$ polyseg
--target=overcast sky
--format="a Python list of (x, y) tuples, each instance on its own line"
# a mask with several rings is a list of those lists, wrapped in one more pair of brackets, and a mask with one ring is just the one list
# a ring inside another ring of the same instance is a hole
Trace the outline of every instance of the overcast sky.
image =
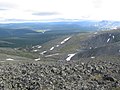
[(27, 20), (38, 21), (56, 20), (63, 19), (77, 19), (102, 20), (120, 20), (120, 10), (119, 12), (120, 6), (120, 0), (0, 0), (0, 22), (17, 21)]

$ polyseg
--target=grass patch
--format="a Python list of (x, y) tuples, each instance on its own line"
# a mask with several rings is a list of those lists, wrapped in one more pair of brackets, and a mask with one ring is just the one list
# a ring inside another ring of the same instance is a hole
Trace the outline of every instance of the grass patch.
[(4, 54), (17, 56), (29, 58), (33, 59), (37, 57), (38, 57), (38, 55), (33, 53), (25, 52), (17, 50), (6, 48), (2, 48), (1, 50), (0, 48), (0, 53)]
[(118, 88), (112, 88), (112, 90), (120, 90), (120, 87), (116, 87)]
[(98, 80), (98, 81), (102, 79), (102, 76), (100, 74), (96, 74), (96, 75), (90, 77), (90, 80)]

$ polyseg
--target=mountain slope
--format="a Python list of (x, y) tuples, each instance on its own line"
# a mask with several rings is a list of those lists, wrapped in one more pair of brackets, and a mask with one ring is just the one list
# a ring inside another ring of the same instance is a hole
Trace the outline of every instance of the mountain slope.
[[(30, 47), (22, 48), (18, 48), (18, 50), (25, 52), (27, 51), (28, 52), (35, 54), (36, 56), (31, 58), (38, 60), (53, 60), (57, 61), (62, 60), (68, 60), (66, 61), (73, 60), (79, 60), (81, 58), (93, 58), (105, 56), (105, 57), (110, 56), (115, 56), (119, 57), (120, 55), (120, 29), (115, 29), (117, 30), (102, 31), (90, 32), (86, 32), (76, 33), (60, 36), (53, 40), (48, 41), (48, 42), (42, 44), (32, 45), (28, 46)], [(10, 43), (8, 42), (3, 42), (6, 43)]]
[(82, 40), (80, 44), (82, 45), (83, 49), (84, 50), (80, 52), (75, 55), (73, 59), (77, 59), (86, 57), (90, 57), (105, 56), (110, 56), (108, 55), (115, 56), (120, 56), (120, 30), (118, 29), (119, 30), (114, 30), (102, 32), (98, 33), (98, 35), (93, 36), (83, 41)]
[[(118, 56), (119, 58), (120, 54), (120, 29), (115, 30), (105, 31), (94, 32), (80, 33), (71, 35), (67, 35), (63, 37), (52, 40), (42, 45), (39, 45), (31, 47), (30, 51), (34, 53), (38, 53), (40, 54), (40, 58), (46, 60), (52, 59), (55, 60), (69, 60), (67, 59), (73, 60), (77, 60), (81, 58), (93, 58), (101, 56)], [(40, 47), (40, 48), (37, 47), (41, 46)]]
[(32, 59), (33, 59), (37, 57), (38, 55), (39, 54), (35, 54), (25, 51), (27, 52), (23, 51), (17, 50), (17, 48), (14, 49), (10, 48), (0, 48), (0, 54), (2, 54), (11, 56), (15, 56), (27, 58), (29, 59), (27, 60)]

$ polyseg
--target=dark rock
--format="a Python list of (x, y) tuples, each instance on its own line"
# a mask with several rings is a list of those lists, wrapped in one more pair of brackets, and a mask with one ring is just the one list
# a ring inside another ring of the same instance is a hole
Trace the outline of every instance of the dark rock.
[(26, 70), (22, 70), (22, 72), (21, 70), (22, 74), (26, 74)]
[[(38, 62), (31, 63), (29, 62), (23, 63), (19, 63), (11, 64), (13, 63), (7, 64), (2, 64), (1, 63), (0, 68), (2, 70), (0, 73), (0, 90), (113, 90), (110, 88), (116, 88), (120, 87), (120, 79), (119, 72), (116, 72), (119, 70), (119, 63), (115, 64), (117, 62), (113, 63), (105, 61), (99, 61), (92, 62), (94, 61), (88, 62), (75, 61), (76, 62), (53, 63), (51, 64), (42, 64)], [(97, 71), (101, 71), (103, 73), (101, 73)], [(113, 71), (115, 72), (114, 73), (110, 73)], [(114, 78), (115, 76), (116, 78), (116, 79)], [(113, 70), (118, 70), (116, 71)]]
[(108, 80), (113, 82), (117, 80), (113, 77), (109, 75), (104, 75), (103, 78), (103, 80)]

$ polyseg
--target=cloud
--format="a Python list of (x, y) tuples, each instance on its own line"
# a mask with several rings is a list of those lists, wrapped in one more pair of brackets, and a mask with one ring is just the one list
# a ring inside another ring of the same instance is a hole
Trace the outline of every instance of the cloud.
[(0, 10), (8, 10), (16, 7), (16, 5), (11, 3), (1, 2), (0, 3)]
[(1, 8), (0, 7), (0, 11), (4, 11), (9, 9)]
[(93, 2), (92, 2), (94, 7), (96, 8), (100, 8), (102, 5), (103, 1), (101, 0), (93, 0)]
[(23, 19), (5, 19), (5, 21), (26, 21)]
[(16, 19), (12, 18), (14, 19), (4, 19), (4, 21), (11, 22), (19, 22), (32, 21), (41, 21), (39, 20), (33, 20), (21, 19)]
[(32, 13), (32, 15), (43, 16), (47, 16), (58, 15), (60, 13), (54, 12), (34, 12), (36, 13)]

